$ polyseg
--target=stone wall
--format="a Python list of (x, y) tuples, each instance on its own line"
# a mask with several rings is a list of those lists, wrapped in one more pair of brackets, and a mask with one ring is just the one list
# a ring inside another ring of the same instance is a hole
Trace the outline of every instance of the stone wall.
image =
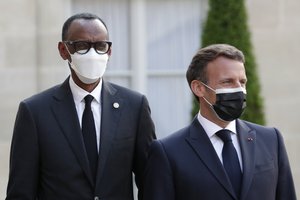
[(259, 69), (259, 75), (262, 87), (262, 92), (265, 102), (265, 111), (268, 125), (277, 127), (282, 133), (284, 138), (292, 167), (298, 198), (300, 194), (300, 160), (297, 154), (300, 152), (300, 128), (299, 124), (300, 114), (300, 109), (299, 105), (300, 99), (300, 91), (299, 87), (300, 83), (300, 66), (298, 60), (300, 53), (300, 18), (300, 0), (247, 0), (249, 19), (249, 23), (252, 34), (252, 40)]
[(62, 24), (69, 15), (70, 5), (70, 1), (66, 0), (53, 0), (49, 1), (39, 0), (12, 0), (8, 1), (0, 1), (0, 6), (1, 10), (0, 17), (0, 73), (1, 77), (0, 82), (1, 87), (0, 94), (1, 101), (0, 108), (0, 126), (1, 130), (0, 139), (0, 199), (4, 199), (5, 197), (8, 174), (9, 158), (9, 150), (13, 126), (19, 102), (23, 99), (44, 89), (50, 86), (63, 81), (69, 72), (67, 65), (60, 59), (57, 49), (57, 43), (60, 39), (60, 32)]

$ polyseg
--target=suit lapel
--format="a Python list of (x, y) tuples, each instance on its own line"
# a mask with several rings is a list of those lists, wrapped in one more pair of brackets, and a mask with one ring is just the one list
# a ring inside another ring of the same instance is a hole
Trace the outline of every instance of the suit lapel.
[(256, 137), (256, 133), (255, 131), (250, 129), (243, 121), (239, 120), (237, 120), (237, 131), (239, 135), (239, 140), (242, 154), (243, 166), (243, 180), (241, 194), (241, 200), (245, 199), (245, 196), (248, 192), (251, 182), (252, 182), (255, 164), (255, 151)]
[(102, 109), (101, 114), (101, 124), (100, 139), (99, 162), (98, 161), (97, 182), (102, 179), (104, 169), (112, 144), (115, 135), (116, 135), (120, 117), (122, 111), (125, 106), (122, 99), (117, 94), (117, 89), (113, 87), (110, 83), (103, 81), (101, 104)]
[(69, 85), (69, 78), (57, 89), (57, 91), (54, 95), (54, 99), (51, 108), (57, 121), (61, 128), (63, 133), (68, 141), (82, 168), (89, 180), (92, 185), (94, 185), (92, 179), (88, 161), (86, 154), (80, 126), (78, 119), (76, 110), (73, 98)]
[(235, 197), (235, 195), (228, 178), (227, 177), (222, 164), (219, 159), (208, 137), (203, 128), (198, 121), (196, 117), (190, 127), (190, 133), (189, 137), (186, 138), (187, 141), (197, 154), (202, 162), (204, 163), (207, 168), (211, 173), (226, 190), (234, 197)]

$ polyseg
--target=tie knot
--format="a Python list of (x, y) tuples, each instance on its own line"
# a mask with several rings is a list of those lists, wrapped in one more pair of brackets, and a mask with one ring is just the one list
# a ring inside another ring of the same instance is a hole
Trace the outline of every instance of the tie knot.
[(87, 95), (83, 98), (85, 99), (85, 104), (87, 105), (91, 105), (91, 103), (94, 98), (92, 95)]
[(219, 131), (215, 134), (221, 139), (223, 139), (221, 140), (225, 143), (232, 141), (231, 136), (231, 131), (226, 129), (223, 129)]

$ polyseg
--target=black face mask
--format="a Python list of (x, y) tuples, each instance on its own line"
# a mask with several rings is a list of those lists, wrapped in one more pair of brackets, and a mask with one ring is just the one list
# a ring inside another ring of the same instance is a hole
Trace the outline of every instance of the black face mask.
[(240, 117), (244, 111), (246, 107), (246, 91), (245, 89), (241, 87), (237, 88), (226, 88), (213, 90), (213, 89), (204, 84), (206, 87), (212, 90), (216, 93), (216, 101), (214, 105), (210, 103), (204, 98), (208, 104), (212, 106), (213, 109), (219, 118), (225, 121), (232, 121)]

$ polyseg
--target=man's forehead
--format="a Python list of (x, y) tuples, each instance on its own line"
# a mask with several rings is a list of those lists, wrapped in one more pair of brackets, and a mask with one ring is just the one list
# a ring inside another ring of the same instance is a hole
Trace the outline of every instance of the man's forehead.
[(67, 33), (67, 38), (73, 40), (75, 40), (81, 37), (86, 37), (86, 35), (93, 36), (97, 35), (98, 36), (102, 35), (101, 37), (103, 36), (108, 37), (108, 32), (104, 24), (98, 19), (77, 19), (73, 21), (70, 26)]
[(82, 19), (75, 19), (71, 24), (70, 29), (73, 26), (81, 26), (92, 25), (96, 25), (100, 27), (100, 28), (106, 30), (107, 32), (107, 30), (105, 26), (102, 21), (101, 21), (98, 19), (84, 19), (80, 18)]

